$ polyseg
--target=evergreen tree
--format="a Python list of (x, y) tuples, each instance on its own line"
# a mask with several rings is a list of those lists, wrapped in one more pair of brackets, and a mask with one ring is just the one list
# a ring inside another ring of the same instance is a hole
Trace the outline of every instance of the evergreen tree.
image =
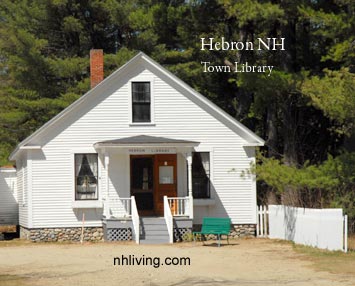
[[(348, 169), (350, 164), (344, 164), (343, 145), (354, 133), (354, 122), (355, 94), (354, 90), (355, 26), (355, 3), (351, 0), (316, 0), (312, 1), (278, 0), (169, 0), (131, 0), (1, 0), (0, 8), (0, 164), (5, 164), (11, 150), (22, 140), (89, 89), (89, 49), (102, 48), (105, 54), (105, 77), (140, 50), (152, 57), (241, 122), (266, 139), (265, 153), (261, 161), (260, 177), (264, 182), (262, 190), (280, 189), (312, 193), (318, 183), (321, 191), (326, 192), (328, 203), (338, 203), (355, 197), (350, 183), (335, 196), (334, 189), (339, 189), (341, 182), (334, 183), (331, 172), (326, 171), (327, 162), (337, 162)], [(213, 51), (201, 49), (201, 39), (212, 37), (217, 41), (223, 37), (227, 41), (255, 42), (257, 38), (285, 38), (285, 50), (271, 51), (239, 50)], [(213, 65), (226, 65), (233, 66), (233, 62), (275, 66), (271, 76), (249, 73), (204, 73), (201, 62), (209, 62)], [(342, 182), (352, 182), (346, 172), (341, 177)], [(291, 174), (296, 174), (293, 182), (286, 183)], [(323, 178), (324, 184), (318, 180), (312, 181), (315, 175)], [(318, 197), (309, 195), (316, 201)], [(314, 205), (307, 199), (309, 205)]]

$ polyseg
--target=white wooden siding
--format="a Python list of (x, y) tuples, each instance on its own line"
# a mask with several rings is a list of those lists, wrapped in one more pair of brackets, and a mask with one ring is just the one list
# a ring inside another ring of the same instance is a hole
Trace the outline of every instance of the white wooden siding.
[[(196, 224), (203, 215), (224, 216), (229, 215), (234, 223), (256, 223), (255, 183), (251, 177), (244, 178), (240, 176), (242, 170), (248, 169), (253, 159), (243, 146), (246, 142), (237, 134), (199, 106), (193, 103), (190, 94), (182, 94), (172, 87), (161, 78), (146, 69), (138, 68), (130, 74), (136, 80), (146, 77), (154, 78), (155, 126), (131, 126), (128, 110), (131, 96), (129, 92), (129, 78), (122, 78), (116, 87), (109, 86), (104, 93), (99, 96), (93, 96), (90, 101), (81, 106), (35, 138), (31, 143), (43, 146), (41, 150), (32, 150), (32, 183), (33, 227), (81, 226), (82, 211), (76, 211), (72, 209), (73, 187), (73, 169), (71, 157), (73, 149), (78, 150), (92, 148), (93, 144), (100, 141), (138, 135), (160, 136), (202, 142), (195, 150), (213, 150), (213, 183), (216, 205), (207, 207), (195, 207)], [(110, 195), (115, 196), (118, 190), (122, 197), (129, 197), (129, 165), (128, 156), (116, 154), (110, 156)], [(101, 225), (102, 210), (86, 210), (87, 225)], [(99, 195), (100, 200), (105, 189), (105, 171), (101, 163), (101, 174), (99, 182)], [(178, 157), (179, 173), (184, 173), (183, 159)], [(180, 178), (178, 184), (184, 184)]]
[(25, 220), (23, 209), (23, 189), (24, 191), (23, 184), (23, 168), (21, 159), (19, 159), (16, 161), (17, 173), (17, 193), (18, 197), (19, 215), (19, 224), (22, 225), (27, 225), (26, 218)]
[(28, 205), (27, 182), (28, 178), (27, 173), (27, 157), (25, 153), (20, 159), (16, 161), (17, 171), (17, 182), (18, 194), (19, 216), (19, 224), (24, 227), (28, 227), (29, 220), (28, 219)]
[(16, 169), (10, 168), (0, 168), (0, 224), (14, 225), (18, 225), (18, 211), (17, 192), (16, 180), (17, 181)]

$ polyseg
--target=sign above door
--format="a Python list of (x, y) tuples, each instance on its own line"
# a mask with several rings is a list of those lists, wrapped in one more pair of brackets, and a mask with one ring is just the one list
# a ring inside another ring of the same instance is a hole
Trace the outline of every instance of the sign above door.
[(176, 154), (177, 152), (176, 148), (155, 147), (151, 148), (142, 148), (139, 147), (135, 148), (128, 148), (128, 153), (131, 154)]

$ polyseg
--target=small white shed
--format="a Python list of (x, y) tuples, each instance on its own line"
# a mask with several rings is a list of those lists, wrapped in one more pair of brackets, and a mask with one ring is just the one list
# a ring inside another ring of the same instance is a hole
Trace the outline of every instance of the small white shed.
[(16, 186), (17, 180), (16, 169), (12, 167), (1, 167), (0, 170), (0, 225), (19, 225), (18, 218), (18, 210), (17, 189), (17, 184)]

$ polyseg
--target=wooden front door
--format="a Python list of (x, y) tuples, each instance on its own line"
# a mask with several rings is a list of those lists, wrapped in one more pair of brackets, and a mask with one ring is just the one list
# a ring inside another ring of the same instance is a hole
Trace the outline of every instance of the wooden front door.
[(131, 195), (136, 197), (135, 198), (139, 215), (154, 215), (154, 156), (138, 155), (131, 155), (130, 161), (131, 173)]
[(154, 186), (155, 184), (154, 193), (154, 202), (155, 214), (160, 216), (164, 214), (164, 203), (163, 198), (164, 196), (173, 197), (177, 197), (177, 169), (176, 171), (177, 163), (177, 158), (176, 154), (161, 154), (155, 155), (154, 177)]

